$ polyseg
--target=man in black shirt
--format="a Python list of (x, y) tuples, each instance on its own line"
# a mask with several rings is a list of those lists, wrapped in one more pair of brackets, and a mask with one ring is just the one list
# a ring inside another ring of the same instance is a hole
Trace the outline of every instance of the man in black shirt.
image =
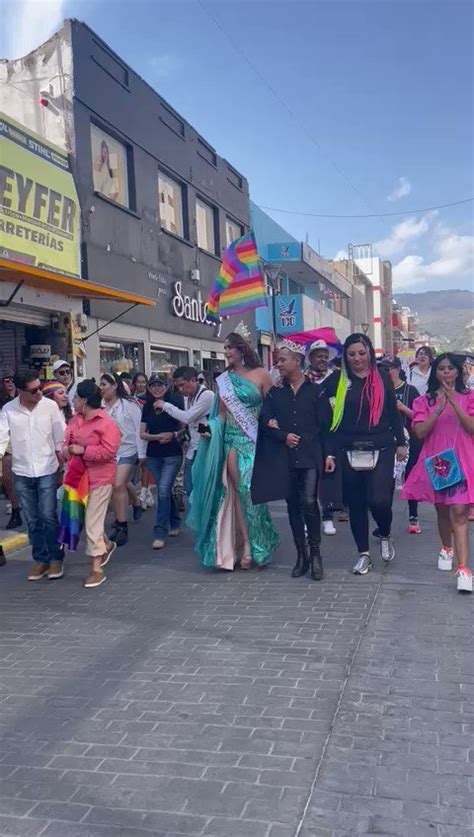
[[(331, 420), (331, 411), (329, 402), (321, 390), (305, 378), (302, 367), (304, 358), (301, 347), (286, 339), (279, 350), (277, 364), (282, 380), (282, 385), (271, 389), (264, 400), (260, 417), (260, 433), (279, 441), (279, 446), (275, 449), (287, 460), (288, 476), (286, 495), (289, 519), (297, 552), (297, 561), (292, 573), (293, 578), (305, 575), (310, 568), (313, 580), (321, 580), (323, 576), (323, 565), (320, 553), (321, 531), (321, 521), (318, 503), (318, 486), (323, 467), (323, 449), (322, 434), (327, 430)], [(332, 472), (335, 467), (334, 456), (328, 455), (325, 459), (325, 471)], [(276, 471), (267, 470), (266, 479), (273, 482)], [(305, 523), (308, 535), (309, 549), (308, 555), (305, 533)]]

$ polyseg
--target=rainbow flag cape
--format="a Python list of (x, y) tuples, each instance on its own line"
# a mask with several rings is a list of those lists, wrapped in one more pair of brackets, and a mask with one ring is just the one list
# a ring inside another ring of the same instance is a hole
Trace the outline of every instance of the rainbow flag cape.
[(65, 545), (70, 551), (76, 551), (84, 522), (89, 490), (89, 485), (87, 471), (81, 457), (73, 456), (68, 464), (63, 483), (64, 490), (61, 509), (58, 542)]
[(264, 280), (253, 233), (249, 232), (237, 240), (231, 243), (224, 254), (219, 273), (207, 301), (207, 308), (208, 318), (218, 322), (219, 317), (242, 313), (267, 304)]

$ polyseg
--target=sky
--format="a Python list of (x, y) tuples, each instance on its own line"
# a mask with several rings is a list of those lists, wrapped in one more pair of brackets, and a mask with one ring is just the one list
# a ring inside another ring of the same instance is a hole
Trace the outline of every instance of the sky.
[[(461, 0), (219, 0), (87, 0), (0, 0), (4, 24), (0, 32), (0, 57), (21, 58), (49, 37), (67, 16), (83, 20), (178, 111), (228, 160), (249, 179), (251, 198), (296, 238), (305, 239), (326, 258), (343, 257), (349, 244), (374, 244), (374, 253), (393, 262), (395, 290), (416, 291), (474, 287), (474, 202), (432, 211), (428, 208), (474, 197), (474, 79), (473, 47), (474, 1)], [(320, 218), (313, 215), (362, 215), (391, 212), (399, 215), (381, 218)]]

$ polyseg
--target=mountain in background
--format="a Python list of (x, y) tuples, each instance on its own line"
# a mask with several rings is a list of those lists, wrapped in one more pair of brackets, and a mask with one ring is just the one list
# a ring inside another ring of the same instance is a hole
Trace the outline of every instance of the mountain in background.
[(466, 334), (465, 330), (474, 318), (474, 292), (467, 290), (446, 290), (442, 291), (429, 291), (418, 293), (393, 293), (393, 297), (399, 305), (408, 307), (418, 315), (420, 330), (425, 330), (433, 336), (440, 338), (447, 338), (452, 344), (453, 348), (463, 348), (463, 340)]

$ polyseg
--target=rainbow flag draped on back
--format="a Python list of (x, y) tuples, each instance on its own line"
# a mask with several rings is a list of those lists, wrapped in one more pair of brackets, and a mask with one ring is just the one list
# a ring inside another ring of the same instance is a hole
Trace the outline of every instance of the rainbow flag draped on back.
[(242, 313), (267, 304), (265, 293), (265, 287), (255, 240), (253, 233), (249, 232), (237, 240), (231, 243), (224, 254), (220, 270), (207, 301), (208, 318), (217, 321), (219, 317)]
[(88, 499), (89, 485), (87, 471), (81, 457), (73, 456), (68, 464), (63, 483), (64, 490), (61, 509), (60, 522), (60, 529), (58, 539), (59, 543), (65, 545), (70, 551), (76, 551), (85, 517), (85, 511)]

